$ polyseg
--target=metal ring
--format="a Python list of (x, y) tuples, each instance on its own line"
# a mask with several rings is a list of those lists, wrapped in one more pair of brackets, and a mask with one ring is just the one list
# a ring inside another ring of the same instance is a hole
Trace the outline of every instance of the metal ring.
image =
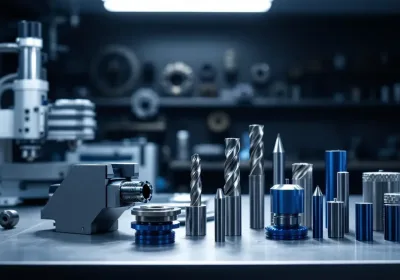
[(194, 74), (192, 68), (188, 65), (183, 62), (173, 62), (175, 63), (170, 63), (166, 65), (163, 71), (162, 75), (161, 84), (166, 92), (168, 94), (177, 96), (186, 94), (191, 91), (194, 85)]
[(138, 118), (143, 119), (149, 118), (153, 117), (157, 115), (159, 110), (160, 102), (158, 94), (150, 88), (141, 88), (136, 91), (132, 96), (131, 101), (131, 107), (132, 111)]
[(254, 83), (260, 85), (266, 84), (268, 81), (270, 77), (270, 68), (268, 64), (266, 63), (256, 63), (258, 64), (254, 64), (251, 68), (251, 74), (253, 82)]
[[(90, 74), (93, 82), (100, 92), (104, 95), (122, 95), (128, 92), (134, 88), (140, 76), (141, 67), (139, 61), (137, 57), (133, 51), (127, 47), (118, 45), (111, 45), (104, 48), (96, 57), (91, 65)], [(99, 69), (101, 69), (101, 63), (108, 55), (117, 55), (123, 58), (128, 65), (130, 72), (131, 72), (129, 77), (119, 85), (109, 85), (99, 74)]]
[(218, 112), (213, 112), (208, 115), (207, 120), (207, 124), (210, 130), (215, 133), (220, 133), (225, 131), (229, 128), (230, 124), (230, 118), (228, 114), (222, 111), (216, 111)]

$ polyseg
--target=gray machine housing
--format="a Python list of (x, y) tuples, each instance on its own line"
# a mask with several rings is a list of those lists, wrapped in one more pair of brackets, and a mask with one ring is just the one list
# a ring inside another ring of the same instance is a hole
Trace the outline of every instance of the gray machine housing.
[(71, 167), (67, 176), (62, 182), (41, 212), (41, 218), (54, 220), (55, 230), (58, 232), (82, 234), (91, 234), (117, 230), (118, 228), (118, 219), (124, 211), (134, 204), (126, 204), (121, 198), (120, 189), (118, 184), (112, 184), (116, 181), (129, 181), (133, 179), (137, 179), (139, 175), (137, 163), (118, 163), (116, 164), (78, 164)]

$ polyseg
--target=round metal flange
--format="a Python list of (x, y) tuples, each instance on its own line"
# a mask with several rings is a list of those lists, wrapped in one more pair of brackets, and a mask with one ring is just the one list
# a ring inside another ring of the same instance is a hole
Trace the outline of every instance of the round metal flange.
[(161, 84), (166, 92), (167, 94), (177, 96), (184, 95), (190, 92), (194, 85), (194, 73), (191, 67), (183, 62), (174, 62), (166, 65), (163, 71), (161, 80)]
[(132, 111), (138, 118), (143, 119), (149, 118), (153, 117), (157, 115), (159, 110), (160, 102), (158, 94), (153, 90), (149, 88), (139, 88), (132, 96), (131, 101), (131, 105)]

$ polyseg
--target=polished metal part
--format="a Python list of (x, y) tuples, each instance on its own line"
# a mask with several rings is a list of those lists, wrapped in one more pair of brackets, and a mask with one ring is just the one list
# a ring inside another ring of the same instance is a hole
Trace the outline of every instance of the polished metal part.
[(206, 224), (207, 214), (206, 205), (201, 205), (201, 196), (202, 192), (201, 173), (200, 157), (198, 154), (194, 154), (191, 159), (191, 170), (190, 193), (190, 206), (186, 207), (186, 223), (185, 221), (186, 228), (186, 236), (206, 236)]
[(400, 204), (385, 204), (384, 207), (385, 216), (384, 229), (384, 239), (388, 241), (400, 242)]
[(195, 77), (194, 71), (190, 66), (183, 62), (179, 61), (167, 64), (162, 72), (161, 84), (166, 93), (170, 95), (177, 96), (183, 95), (189, 93), (192, 89), (194, 85)]
[(215, 223), (215, 242), (225, 242), (225, 217), (226, 219), (225, 212), (225, 197), (221, 188), (218, 188), (216, 194), (214, 201)]
[(121, 199), (124, 203), (128, 204), (132, 204), (137, 202), (144, 203), (145, 203), (149, 202), (152, 198), (153, 191), (153, 187), (151, 183), (147, 181), (144, 181), (134, 180), (132, 181), (126, 181), (121, 183), (120, 186), (120, 191)]
[(190, 136), (189, 131), (185, 130), (181, 130), (177, 132), (176, 137), (177, 142), (176, 153), (177, 157), (176, 155), (177, 160), (189, 160), (189, 138)]
[(398, 193), (385, 193), (384, 196), (384, 204), (400, 204), (400, 192)]
[(344, 238), (344, 202), (342, 201), (338, 201), (335, 197), (333, 201), (328, 201), (327, 204), (328, 229), (328, 237), (331, 238)]
[(349, 233), (349, 172), (343, 171), (337, 173), (337, 199), (344, 202), (344, 229), (345, 233)]
[[(347, 171), (347, 151), (341, 150), (326, 150), (325, 153), (325, 172), (326, 194), (326, 203), (329, 201), (333, 201), (334, 198), (337, 198), (337, 172)], [(325, 225), (327, 228), (327, 210), (326, 215)]]
[(383, 220), (384, 194), (387, 193), (391, 193), (400, 192), (400, 173), (394, 172), (387, 172), (379, 171), (377, 172), (369, 172), (363, 173), (362, 179), (363, 183), (363, 202), (369, 202), (373, 203), (373, 215), (374, 231), (384, 231), (384, 224)]
[(177, 207), (166, 206), (160, 205), (143, 205), (139, 206), (132, 207), (131, 214), (136, 216), (136, 220), (140, 222), (169, 222), (177, 220), (178, 215), (181, 213), (181, 209)]
[(240, 163), (239, 158), (240, 144), (240, 140), (237, 138), (225, 138), (225, 154), (226, 158), (224, 168), (224, 173), (225, 183), (224, 187), (226, 214), (225, 227), (225, 231), (227, 236), (241, 236), (241, 199), (240, 176)]
[[(285, 184), (284, 176), (285, 166), (285, 153), (280, 136), (278, 133), (275, 143), (273, 151), (273, 186), (281, 184)], [(270, 198), (271, 224), (273, 223), (272, 202), (272, 197), (270, 197)]]
[(313, 238), (320, 239), (318, 238), (323, 238), (323, 196), (322, 192), (319, 187), (320, 186), (317, 186), (313, 194), (312, 201), (313, 199), (313, 222), (312, 226), (313, 234)]
[(266, 63), (257, 63), (251, 66), (251, 75), (253, 83), (257, 85), (264, 85), (269, 81), (270, 75), (270, 68), (268, 64)]
[(264, 195), (265, 191), (264, 172), (264, 151), (263, 134), (264, 134), (262, 125), (249, 125), (250, 135), (250, 167), (249, 184), (250, 206), (250, 228), (255, 229), (260, 229), (264, 228), (265, 221), (264, 218)]
[(292, 183), (301, 186), (304, 190), (304, 211), (301, 215), (301, 224), (306, 227), (310, 229), (312, 228), (312, 207), (313, 185), (313, 164), (307, 163), (293, 163), (292, 166)]
[(355, 204), (355, 208), (356, 212), (355, 214), (356, 222), (356, 240), (361, 241), (373, 241), (373, 203), (360, 202)]
[(160, 105), (160, 100), (159, 96), (153, 89), (149, 88), (140, 88), (132, 94), (131, 99), (131, 109), (137, 118), (142, 119), (146, 119), (155, 117), (158, 114)]
[(285, 182), (285, 177), (284, 173), (285, 169), (285, 152), (280, 136), (280, 134), (278, 134), (273, 151), (273, 185), (284, 184)]
[(15, 227), (18, 224), (19, 220), (19, 213), (15, 210), (4, 210), (0, 212), (0, 225), (5, 229), (11, 229)]

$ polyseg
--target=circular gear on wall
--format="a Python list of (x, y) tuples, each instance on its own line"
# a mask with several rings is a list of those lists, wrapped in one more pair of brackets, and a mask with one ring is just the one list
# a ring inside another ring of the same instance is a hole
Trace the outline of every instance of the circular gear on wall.
[(140, 62), (134, 52), (128, 47), (120, 45), (109, 45), (102, 49), (92, 62), (90, 69), (91, 80), (101, 95), (106, 96), (121, 96), (129, 93), (136, 86), (141, 74)]

